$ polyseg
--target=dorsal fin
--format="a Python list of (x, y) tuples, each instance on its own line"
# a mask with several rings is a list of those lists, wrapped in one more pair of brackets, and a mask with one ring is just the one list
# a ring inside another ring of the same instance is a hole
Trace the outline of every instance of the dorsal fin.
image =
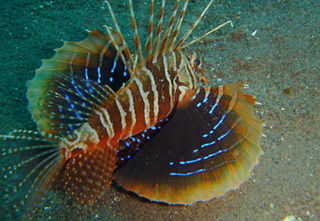
[(152, 54), (153, 50), (152, 46), (153, 42), (153, 28), (154, 10), (154, 0), (151, 0), (150, 7), (150, 15), (148, 31), (148, 35), (145, 48), (145, 51), (147, 55), (147, 63), (150, 63), (152, 59)]
[(171, 16), (167, 29), (162, 40), (160, 51), (159, 55), (156, 56), (160, 56), (166, 51), (168, 44), (168, 42), (170, 38), (171, 33), (176, 16), (178, 8), (180, 1), (181, 0), (177, 0)]
[(159, 15), (159, 19), (158, 24), (156, 30), (156, 35), (154, 44), (155, 46), (154, 53), (152, 61), (154, 63), (156, 63), (158, 56), (160, 48), (160, 44), (161, 36), (162, 29), (164, 16), (165, 4), (165, 0), (162, 0), (162, 3)]
[(169, 39), (170, 44), (168, 50), (169, 51), (171, 51), (176, 40), (181, 26), (182, 22), (184, 18), (185, 14), (189, 1), (190, 0), (186, 0), (184, 5), (180, 13), (180, 15), (178, 21), (174, 30), (172, 33), (171, 37), (170, 35), (170, 41)]
[[(81, 126), (87, 119), (93, 108), (100, 104), (101, 101), (105, 100), (127, 82), (130, 80), (130, 75), (127, 71), (127, 69), (111, 41), (110, 36), (96, 30), (89, 33), (88, 37), (82, 41), (78, 42), (65, 42), (61, 48), (56, 50), (56, 54), (50, 59), (44, 60), (41, 68), (36, 71), (36, 76), (28, 83), (28, 92), (29, 106), (33, 119), (37, 122), (39, 131), (55, 134), (65, 134)], [(122, 44), (118, 35), (113, 32), (112, 35), (118, 45)]]
[(139, 35), (136, 21), (134, 13), (132, 0), (129, 0), (130, 12), (131, 16), (131, 20), (134, 33), (135, 51), (139, 59), (139, 64), (140, 68), (143, 67), (145, 67), (145, 63), (143, 54), (141, 46), (140, 38)]
[(211, 0), (204, 10), (203, 11), (196, 21), (189, 30), (189, 31), (184, 34), (183, 36), (178, 42), (175, 46), (175, 48), (179, 48), (185, 41), (197, 26), (199, 22), (200, 22), (202, 18), (205, 14), (213, 2), (215, 0)]

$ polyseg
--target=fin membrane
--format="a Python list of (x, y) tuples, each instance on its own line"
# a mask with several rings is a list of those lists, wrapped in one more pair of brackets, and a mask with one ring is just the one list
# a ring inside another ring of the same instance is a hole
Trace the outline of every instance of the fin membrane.
[(114, 180), (124, 188), (154, 201), (159, 201), (171, 204), (191, 204), (197, 201), (203, 201), (223, 195), (229, 190), (236, 188), (243, 182), (249, 178), (251, 170), (258, 162), (258, 158), (263, 152), (259, 145), (262, 134), (262, 123), (254, 115), (253, 110), (254, 100), (252, 96), (243, 94), (241, 84), (230, 85), (201, 89), (181, 89), (181, 94), (176, 109), (169, 117), (169, 121), (156, 134), (150, 141), (146, 142), (134, 156), (124, 165), (115, 171)]
[[(56, 54), (50, 59), (44, 60), (42, 66), (36, 72), (36, 76), (29, 82), (27, 95), (29, 102), (29, 106), (33, 119), (37, 122), (39, 131), (60, 135), (77, 128), (86, 120), (92, 109), (102, 101), (107, 99), (130, 79), (130, 75), (115, 48), (112, 44), (109, 36), (97, 30), (91, 32), (87, 38), (79, 42), (65, 42), (62, 48), (56, 50)], [(113, 33), (114, 37), (118, 42), (121, 45), (118, 35)]]
[(73, 199), (73, 202), (79, 205), (83, 205), (90, 204), (94, 203), (97, 198), (104, 194), (105, 189), (109, 187), (111, 183), (113, 173), (115, 168), (116, 160), (116, 149), (107, 147), (102, 147), (94, 146), (96, 147), (89, 148), (85, 151), (81, 150), (80, 149), (78, 154), (74, 157), (68, 160), (65, 165), (63, 172), (64, 187), (69, 196)]
[[(6, 141), (3, 146), (1, 153), (2, 165), (2, 173), (3, 177), (6, 181), (3, 180), (3, 186), (6, 182), (9, 186), (2, 195), (1, 199), (5, 201), (6, 208), (14, 209), (17, 214), (19, 213), (26, 212), (26, 216), (31, 217), (31, 215), (39, 205), (46, 193), (53, 183), (58, 175), (62, 166), (60, 157), (60, 153), (58, 145), (58, 138), (48, 134), (43, 134), (38, 132), (22, 130), (16, 130), (7, 135), (0, 135), (0, 141)], [(8, 211), (9, 215), (12, 211)]]

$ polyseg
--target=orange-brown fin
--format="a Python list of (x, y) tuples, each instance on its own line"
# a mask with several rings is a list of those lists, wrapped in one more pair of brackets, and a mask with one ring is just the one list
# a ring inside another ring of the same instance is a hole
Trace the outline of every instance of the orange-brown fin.
[[(130, 74), (126, 72), (128, 71), (112, 43), (109, 36), (97, 30), (89, 33), (88, 37), (82, 41), (78, 42), (65, 42), (61, 48), (56, 50), (55, 55), (50, 59), (44, 60), (42, 65), (36, 72), (36, 76), (28, 83), (28, 92), (29, 108), (33, 118), (36, 122), (40, 131), (54, 134), (63, 135), (81, 126), (87, 119), (92, 109), (99, 105), (103, 101), (107, 99), (130, 79)], [(112, 38), (117, 39), (117, 43), (121, 45), (120, 40), (114, 32)]]
[(84, 151), (79, 149), (79, 153), (75, 156), (67, 161), (65, 167), (63, 174), (64, 186), (68, 194), (73, 200), (77, 205), (92, 204), (99, 197), (103, 194), (106, 188), (111, 184), (113, 172), (115, 168), (116, 160), (116, 149), (110, 148), (103, 146), (103, 147), (98, 145), (92, 148), (89, 148)]
[(181, 88), (181, 94), (176, 108), (166, 124), (162, 126), (155, 136), (143, 145), (137, 153), (124, 165), (115, 171), (114, 178), (117, 183), (126, 189), (134, 192), (153, 201), (159, 201), (171, 204), (191, 204), (197, 201), (203, 201), (223, 195), (229, 190), (237, 188), (240, 184), (249, 178), (251, 170), (258, 162), (258, 158), (263, 152), (260, 146), (260, 139), (262, 135), (262, 122), (257, 119), (253, 112), (254, 98), (243, 93), (241, 83), (223, 86), (199, 89), (194, 89)]

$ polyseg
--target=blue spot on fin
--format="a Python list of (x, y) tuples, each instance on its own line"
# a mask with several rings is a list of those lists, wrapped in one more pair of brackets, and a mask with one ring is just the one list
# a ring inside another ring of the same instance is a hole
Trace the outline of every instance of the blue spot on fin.
[[(242, 93), (241, 84), (235, 84), (203, 89), (187, 90), (184, 97), (192, 99), (178, 103), (176, 108), (169, 116), (168, 121), (131, 159), (114, 173), (114, 180), (125, 189), (132, 191), (151, 200), (160, 201), (172, 204), (191, 204), (197, 201), (201, 201), (216, 197), (230, 189), (237, 188), (238, 184), (248, 179), (251, 170), (257, 162), (257, 158), (261, 155), (262, 151), (259, 145), (259, 141), (262, 134), (262, 124), (253, 114), (254, 99), (250, 96)], [(240, 154), (242, 158), (237, 158)], [(209, 191), (214, 189), (219, 191)]]
[(110, 39), (109, 35), (96, 30), (90, 32), (87, 38), (78, 42), (67, 41), (55, 54), (51, 59), (47, 59), (43, 61), (41, 68), (36, 71), (36, 76), (29, 82), (28, 89), (29, 110), (31, 111), (33, 118), (38, 125), (38, 129), (43, 132), (49, 132), (53, 134), (63, 135), (71, 132), (71, 128), (75, 129), (79, 127), (86, 121), (87, 115), (90, 111), (93, 105), (101, 102), (107, 99), (110, 93), (114, 93), (121, 87), (130, 80), (130, 76), (127, 72), (127, 69), (113, 45), (109, 43)]

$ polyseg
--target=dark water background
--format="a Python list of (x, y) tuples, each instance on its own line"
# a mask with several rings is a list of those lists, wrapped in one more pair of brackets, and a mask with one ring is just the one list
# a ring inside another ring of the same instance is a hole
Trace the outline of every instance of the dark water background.
[[(170, 206), (147, 201), (112, 187), (94, 206), (86, 208), (77, 208), (60, 193), (49, 192), (47, 199), (36, 212), (36, 220), (224, 220), (284, 220), (285, 218), (293, 220), (319, 220), (320, 206), (319, 185), (320, 175), (319, 127), (320, 105), (320, 63), (320, 2), (315, 0), (284, 0), (220, 1), (215, 2), (192, 36), (198, 36), (228, 20), (234, 21), (234, 28), (226, 27), (215, 35), (211, 35), (203, 41), (187, 49), (196, 50), (204, 60), (206, 75), (211, 85), (217, 85), (241, 82), (248, 84), (247, 93), (254, 95), (262, 105), (255, 107), (256, 113), (266, 125), (264, 132), (267, 136), (261, 141), (265, 153), (260, 159), (260, 164), (254, 168), (252, 178), (236, 190), (230, 191), (223, 197), (206, 202), (200, 202), (190, 206)], [(54, 53), (52, 49), (62, 47), (62, 40), (80, 41), (87, 36), (85, 29), (103, 29), (103, 25), (113, 25), (106, 6), (102, 1), (85, 0), (67, 1), (2, 0), (0, 6), (1, 10), (0, 19), (1, 32), (0, 51), (0, 121), (0, 133), (7, 133), (14, 129), (34, 129), (35, 126), (27, 109), (26, 90), (26, 81), (33, 78), (35, 69), (41, 66), (41, 59), (50, 58)], [(110, 1), (113, 7), (126, 38), (132, 39), (127, 0)], [(133, 0), (141, 36), (147, 31), (149, 1), (137, 1)], [(186, 31), (205, 7), (208, 1), (195, 0), (190, 2), (182, 32)], [(2, 202), (0, 214), (1, 220), (18, 220), (11, 213), (10, 203)], [(167, 1), (167, 9), (169, 15), (175, 1)], [(1, 191), (7, 184), (6, 179), (0, 178)], [(155, 2), (159, 9), (160, 1)]]

